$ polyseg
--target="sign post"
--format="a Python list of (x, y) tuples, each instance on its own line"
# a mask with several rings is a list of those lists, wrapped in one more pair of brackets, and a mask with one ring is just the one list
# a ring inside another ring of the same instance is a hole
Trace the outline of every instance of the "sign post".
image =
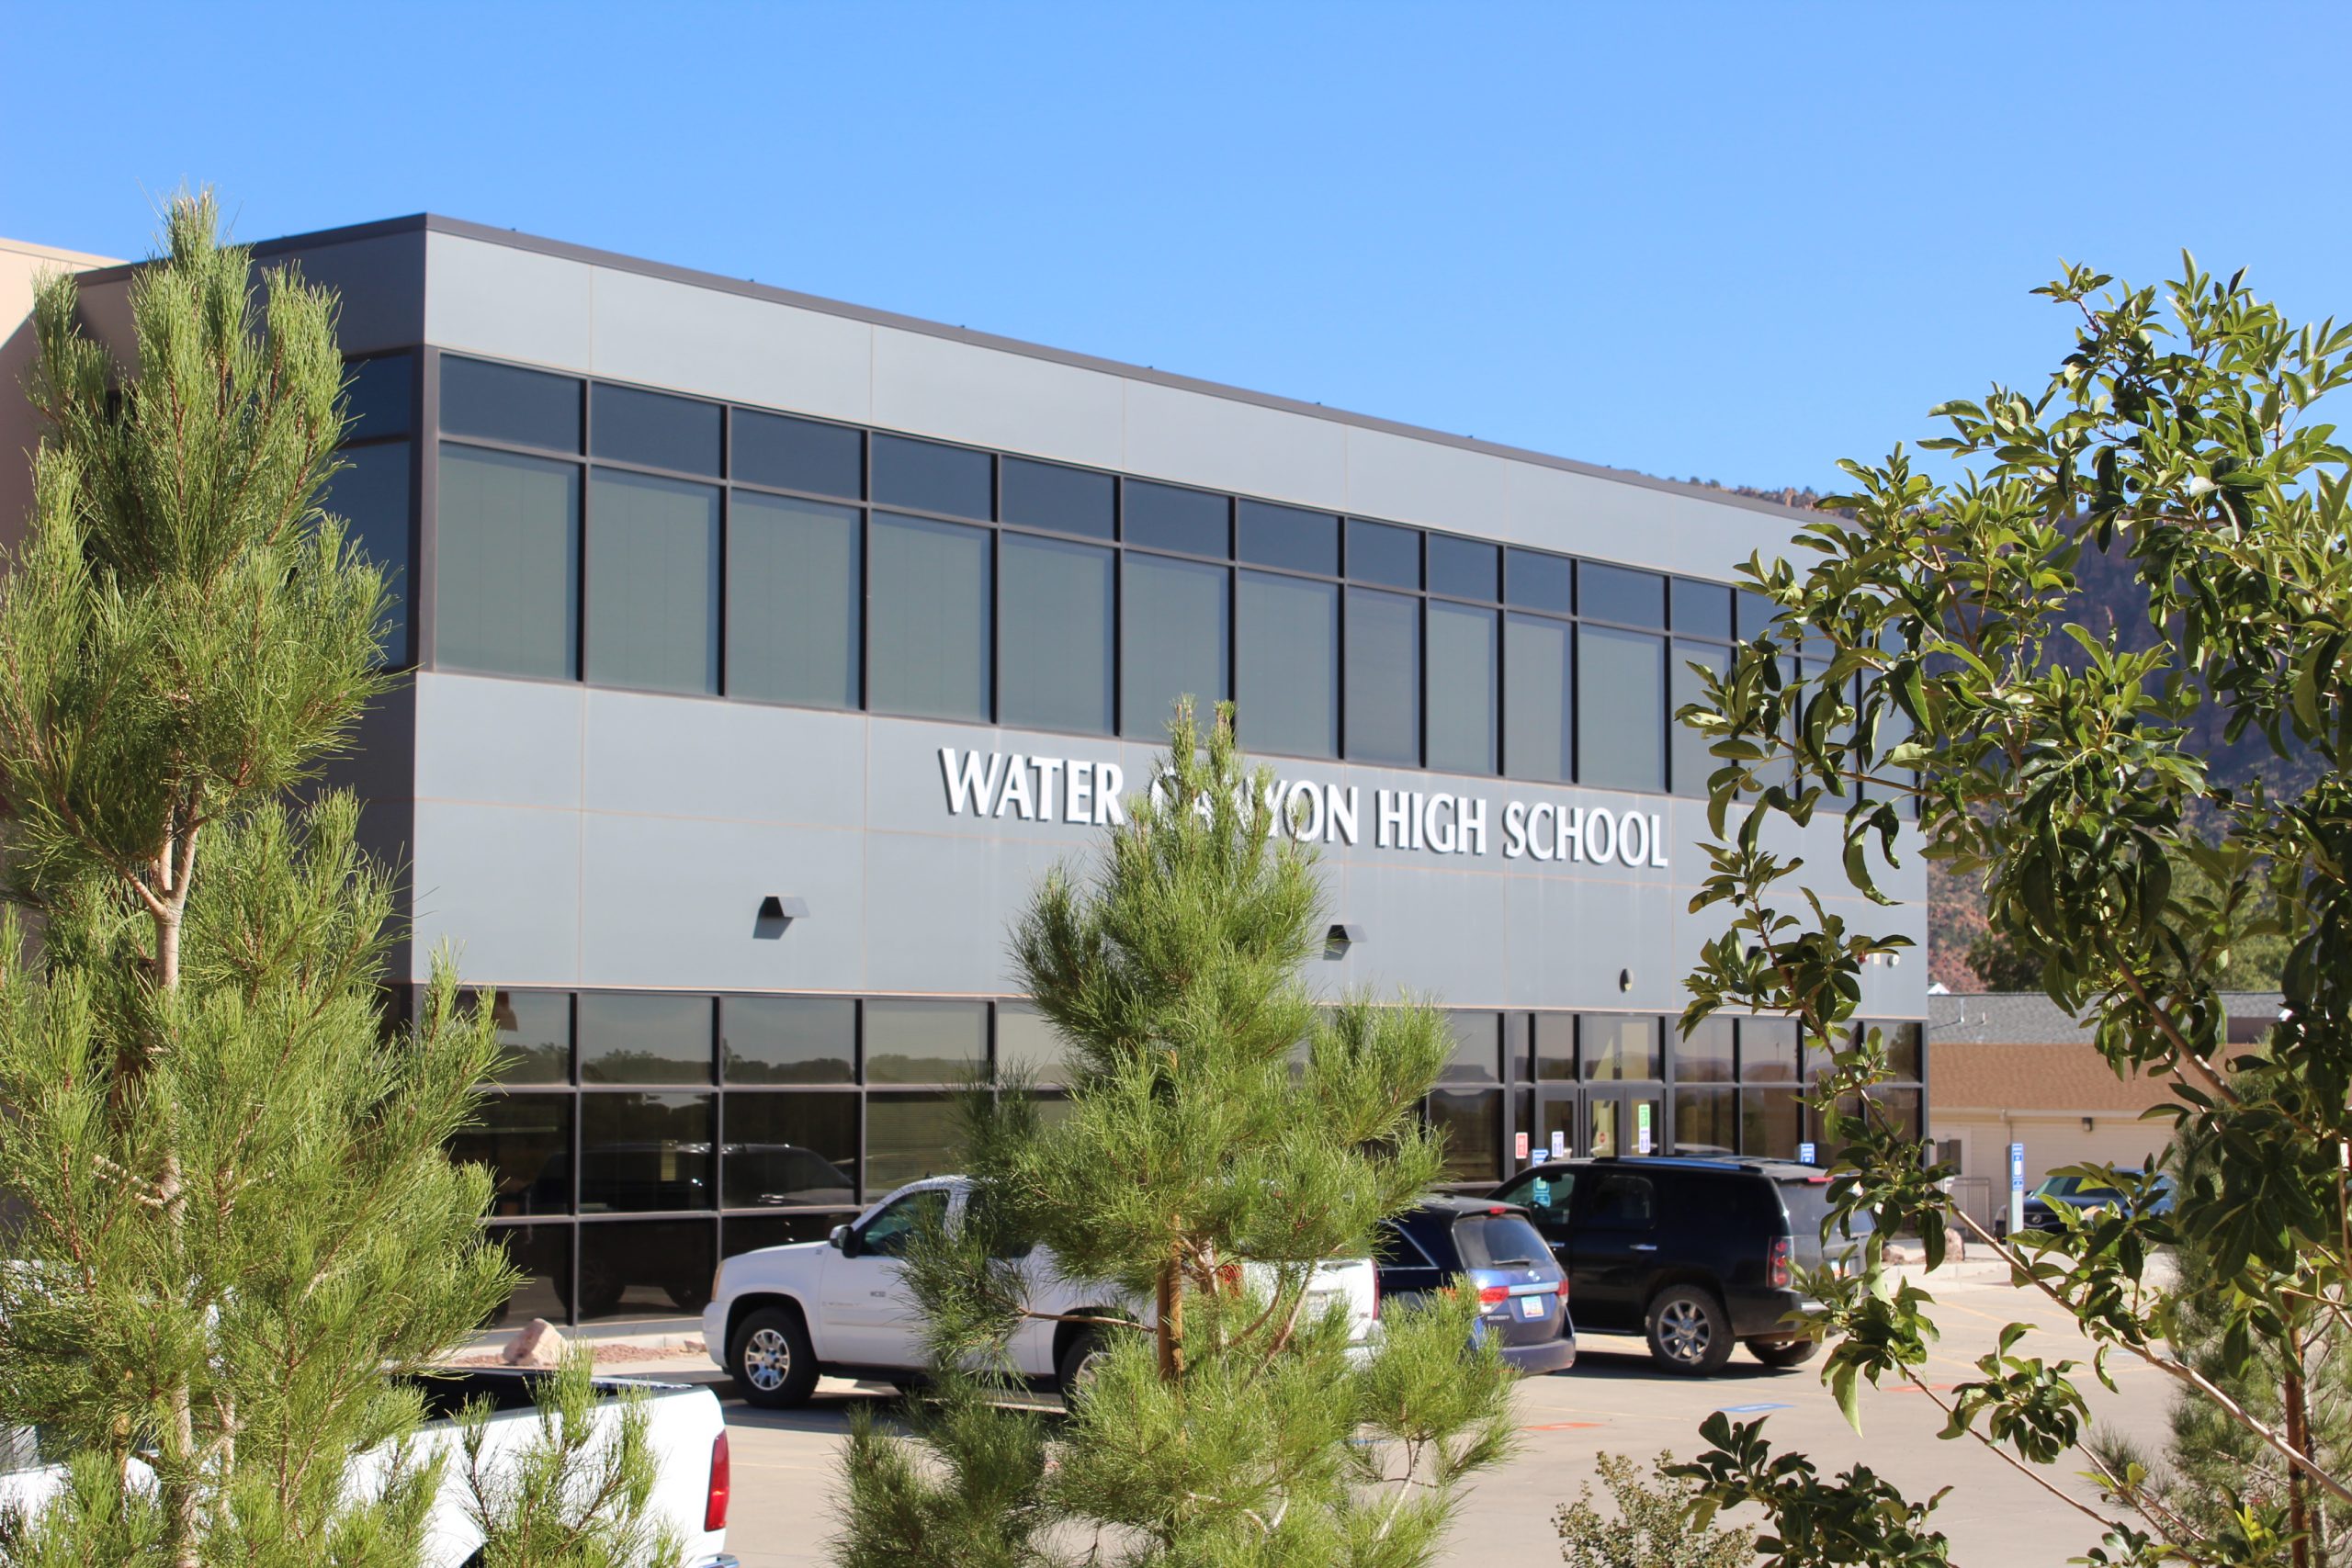
[(1520, 1131), (1515, 1135), (1515, 1157), (1521, 1162), (1529, 1161), (1531, 1156), (1531, 1134), (1526, 1131)]
[(1635, 1110), (1636, 1137), (1636, 1152), (1641, 1155), (1649, 1155), (1653, 1150), (1651, 1104), (1646, 1100), (1637, 1103)]
[(2008, 1232), (2011, 1236), (2018, 1235), (2024, 1229), (2025, 1166), (2024, 1145), (2020, 1142), (2013, 1142), (2009, 1146), (2010, 1189)]
[(1800, 1142), (1798, 1148), (1798, 1162), (1809, 1166), (1816, 1163), (1816, 1145), (1812, 1141)]

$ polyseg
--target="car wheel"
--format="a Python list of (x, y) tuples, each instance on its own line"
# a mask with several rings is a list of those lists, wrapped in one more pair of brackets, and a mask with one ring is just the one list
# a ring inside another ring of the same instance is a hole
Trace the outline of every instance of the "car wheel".
[(1084, 1390), (1091, 1381), (1093, 1370), (1104, 1352), (1105, 1347), (1100, 1333), (1087, 1329), (1074, 1337), (1066, 1347), (1057, 1367), (1057, 1384), (1066, 1399)]
[(729, 1350), (729, 1367), (738, 1390), (749, 1404), (768, 1409), (795, 1408), (807, 1403), (818, 1380), (818, 1369), (807, 1331), (797, 1312), (786, 1307), (768, 1307), (749, 1314), (738, 1326)]
[(1713, 1294), (1701, 1286), (1679, 1285), (1664, 1289), (1651, 1301), (1645, 1317), (1647, 1339), (1654, 1360), (1666, 1370), (1687, 1375), (1708, 1375), (1723, 1368), (1735, 1348), (1726, 1315)]
[(1779, 1369), (1793, 1368), (1812, 1359), (1821, 1348), (1818, 1340), (1807, 1339), (1770, 1341), (1752, 1340), (1747, 1343), (1747, 1348), (1757, 1359), (1769, 1367)]

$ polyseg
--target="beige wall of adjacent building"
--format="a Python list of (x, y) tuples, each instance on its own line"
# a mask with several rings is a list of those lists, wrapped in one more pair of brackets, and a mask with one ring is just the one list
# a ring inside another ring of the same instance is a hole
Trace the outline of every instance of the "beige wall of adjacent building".
[(36, 440), (35, 425), (23, 396), (23, 378), (34, 355), (29, 319), (38, 278), (56, 271), (78, 272), (114, 264), (112, 258), (0, 238), (0, 543), (12, 544), (21, 536), (31, 502), (30, 454)]

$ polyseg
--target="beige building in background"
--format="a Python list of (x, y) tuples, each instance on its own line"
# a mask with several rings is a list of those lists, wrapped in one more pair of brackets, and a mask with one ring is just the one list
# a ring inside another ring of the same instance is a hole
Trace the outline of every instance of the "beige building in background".
[[(13, 400), (20, 395), (24, 376), (34, 355), (29, 319), (38, 277), (53, 271), (80, 272), (116, 264), (113, 258), (0, 238), (0, 396)], [(30, 454), (21, 440), (11, 439), (0, 456), (0, 543), (12, 543), (20, 536), (31, 502)], [(17, 421), (10, 420), (0, 425), (13, 435)]]

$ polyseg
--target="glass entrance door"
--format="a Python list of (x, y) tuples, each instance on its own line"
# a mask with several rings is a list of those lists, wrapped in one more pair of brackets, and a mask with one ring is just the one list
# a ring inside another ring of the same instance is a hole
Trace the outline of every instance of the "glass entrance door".
[(1654, 1088), (1586, 1085), (1577, 1095), (1581, 1105), (1573, 1116), (1575, 1153), (1593, 1157), (1654, 1155), (1663, 1153), (1664, 1125), (1662, 1091)]

